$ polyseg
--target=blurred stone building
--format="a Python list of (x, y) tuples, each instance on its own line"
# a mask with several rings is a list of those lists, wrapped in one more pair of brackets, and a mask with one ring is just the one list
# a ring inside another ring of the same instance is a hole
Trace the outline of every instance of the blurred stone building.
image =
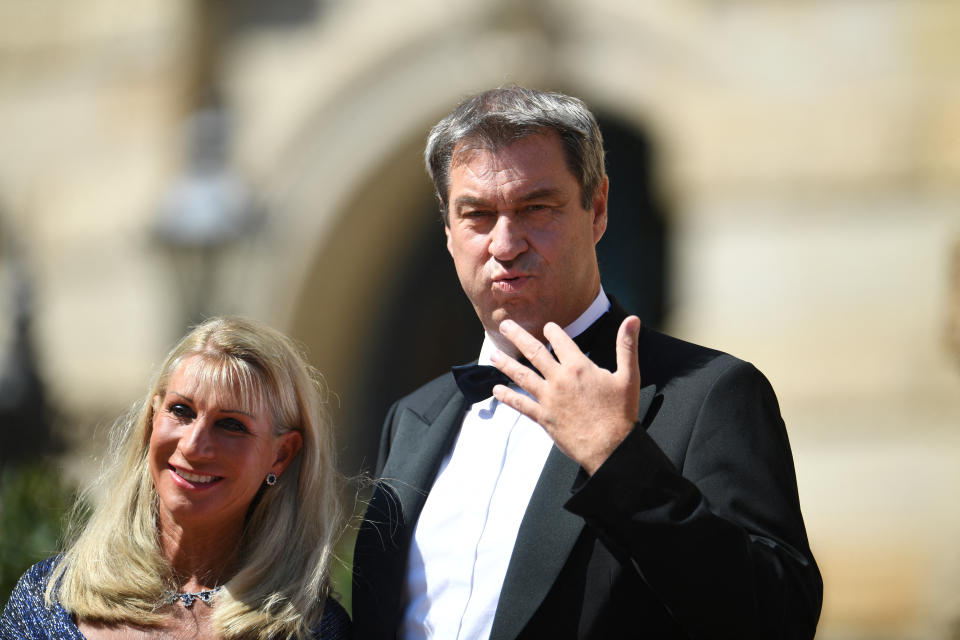
[[(671, 1), (476, 0), (88, 1), (8, 0), (0, 7), (0, 232), (16, 240), (18, 265), (0, 252), (0, 275), (24, 267), (32, 284), (32, 353), (73, 452), (63, 465), (79, 477), (90, 471), (104, 425), (144, 391), (152, 369), (190, 321), (208, 313), (239, 313), (265, 320), (302, 340), (340, 400), (334, 408), (348, 471), (368, 466), (386, 402), (435, 374), (451, 357), (470, 360), (479, 344), (479, 327), (457, 290), (420, 154), (428, 127), (469, 92), (513, 81), (582, 96), (601, 115), (607, 133), (613, 194), (625, 193), (612, 222), (627, 230), (605, 240), (604, 275), (615, 294), (644, 307), (647, 323), (751, 360), (770, 377), (779, 395), (794, 449), (804, 513), (827, 588), (819, 639), (946, 639), (960, 638), (960, 431), (960, 5), (952, 0)], [(0, 293), (0, 345), (9, 350), (15, 316), (10, 291)]]

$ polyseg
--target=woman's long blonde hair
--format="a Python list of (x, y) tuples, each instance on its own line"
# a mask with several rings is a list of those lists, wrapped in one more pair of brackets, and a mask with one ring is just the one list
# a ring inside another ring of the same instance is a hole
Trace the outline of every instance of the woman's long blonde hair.
[(161, 553), (157, 521), (157, 496), (147, 463), (153, 415), (152, 398), (164, 396), (171, 374), (186, 359), (200, 355), (201, 375), (216, 388), (239, 389), (242, 400), (270, 409), (276, 435), (292, 430), (301, 432), (303, 447), (275, 485), (260, 493), (251, 506), (240, 545), (238, 569), (217, 597), (213, 620), (218, 634), (225, 638), (305, 638), (317, 627), (330, 587), (330, 570), (334, 545), (341, 531), (343, 515), (339, 497), (340, 476), (335, 470), (332, 427), (326, 408), (327, 391), (320, 375), (308, 364), (301, 350), (286, 335), (259, 323), (233, 317), (218, 317), (205, 321), (190, 332), (170, 352), (145, 397), (114, 425), (110, 447), (94, 489), (102, 497), (85, 524), (78, 508), (74, 513), (71, 539), (50, 581), (46, 596), (48, 603), (56, 601), (78, 619), (151, 626), (161, 623), (165, 617), (156, 610), (164, 604), (164, 594), (175, 588), (170, 566)]

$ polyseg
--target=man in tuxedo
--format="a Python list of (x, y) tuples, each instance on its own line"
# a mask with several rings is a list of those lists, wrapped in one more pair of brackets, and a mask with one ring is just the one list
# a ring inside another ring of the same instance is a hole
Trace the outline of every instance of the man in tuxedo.
[(354, 628), (358, 639), (670, 638), (813, 638), (820, 610), (823, 586), (807, 540), (799, 504), (791, 451), (773, 390), (759, 370), (729, 355), (675, 339), (644, 327), (603, 292), (594, 246), (605, 231), (608, 187), (600, 133), (594, 117), (580, 99), (509, 86), (472, 96), (432, 129), (425, 154), (440, 203), (447, 245), (462, 286), (486, 331), (477, 364), (458, 367), (395, 403), (386, 417), (377, 467), (378, 481), (356, 542), (353, 593)]

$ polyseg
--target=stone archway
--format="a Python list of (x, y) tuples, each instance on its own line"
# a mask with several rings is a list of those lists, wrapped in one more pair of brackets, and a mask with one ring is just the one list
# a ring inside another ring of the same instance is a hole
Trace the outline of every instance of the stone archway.
[[(292, 316), (291, 332), (305, 343), (341, 402), (334, 412), (340, 427), (344, 467), (350, 471), (372, 466), (380, 424), (390, 402), (444, 371), (450, 364), (474, 359), (482, 332), (470, 305), (462, 294), (444, 245), (441, 224), (429, 181), (422, 167), (422, 136), (413, 136), (387, 156), (346, 201), (338, 218), (323, 239), (306, 276)], [(611, 194), (609, 235), (598, 246), (607, 289), (641, 314), (648, 323), (658, 327), (664, 315), (667, 259), (663, 209), (652, 185), (654, 155), (645, 132), (617, 117), (599, 115), (614, 166), (607, 166), (615, 187)]]
[[(629, 131), (640, 119), (660, 128), (650, 86), (624, 82), (622, 53), (629, 48), (629, 33), (619, 28), (589, 59), (576, 32), (593, 24), (573, 14), (552, 16), (549, 25), (536, 25), (536, 16), (488, 9), (470, 14), (445, 16), (413, 39), (365, 52), (365, 62), (351, 81), (316, 94), (313, 107), (298, 109), (304, 119), (291, 132), (284, 151), (270, 154), (284, 163), (265, 179), (273, 195), (273, 236), (262, 251), (263, 270), (254, 289), (261, 298), (249, 304), (262, 316), (304, 341), (342, 403), (334, 414), (345, 431), (379, 429), (382, 409), (363, 416), (354, 409), (370, 403), (358, 390), (378, 383), (362, 373), (367, 354), (389, 348), (376, 341), (383, 320), (376, 310), (404, 287), (420, 268), (434, 274), (438, 263), (416, 255), (418, 247), (439, 247), (428, 242), (438, 223), (421, 157), (423, 140), (430, 125), (468, 93), (509, 82), (562, 90), (582, 97), (599, 113), (607, 113), (621, 131)], [(623, 194), (639, 184), (641, 192), (650, 190), (648, 169), (641, 170), (639, 183), (630, 175), (616, 178)], [(420, 373), (410, 373), (409, 391), (436, 372), (426, 363)], [(353, 432), (341, 436), (347, 450), (356, 449)], [(646, 249), (639, 257), (663, 262), (663, 255)], [(661, 309), (665, 295), (660, 272), (656, 306)], [(659, 130), (637, 136), (659, 141), (663, 136)], [(609, 270), (620, 271), (623, 261), (606, 264)], [(392, 397), (405, 389), (402, 385), (385, 393)], [(347, 466), (361, 461), (348, 452)], [(643, 64), (632, 66), (633, 72), (642, 73)], [(643, 22), (643, 15), (631, 15), (631, 20)], [(623, 246), (611, 250), (623, 256)]]

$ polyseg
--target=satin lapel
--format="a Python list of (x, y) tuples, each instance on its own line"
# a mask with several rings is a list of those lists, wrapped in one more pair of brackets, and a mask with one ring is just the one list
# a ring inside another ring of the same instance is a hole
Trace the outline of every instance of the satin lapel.
[(435, 416), (421, 416), (407, 407), (399, 417), (389, 456), (381, 474), (381, 481), (389, 485), (395, 492), (401, 506), (403, 523), (411, 527), (419, 515), (443, 458), (450, 449), (462, 420), (465, 404), (462, 394), (455, 391)]
[(600, 366), (612, 371), (616, 370), (616, 340), (620, 324), (627, 316), (626, 312), (611, 295), (611, 307), (608, 312), (601, 316), (589, 330), (596, 330), (596, 338), (592, 340), (592, 347), (589, 353), (590, 359)]
[(513, 639), (519, 634), (543, 600), (559, 574), (584, 525), (584, 521), (563, 508), (579, 471), (579, 466), (554, 446), (548, 457), (521, 524), (502, 589), (489, 640)]

